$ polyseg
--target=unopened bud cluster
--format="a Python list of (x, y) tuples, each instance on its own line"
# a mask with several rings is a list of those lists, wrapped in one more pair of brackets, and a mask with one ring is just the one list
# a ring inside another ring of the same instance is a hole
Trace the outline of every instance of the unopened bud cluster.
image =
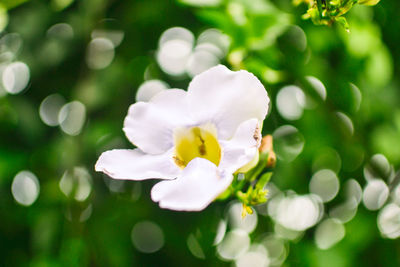
[(253, 213), (252, 207), (264, 203), (268, 200), (267, 196), (268, 192), (266, 186), (271, 178), (273, 169), (276, 164), (276, 155), (273, 149), (273, 139), (271, 135), (267, 135), (262, 138), (254, 164), (249, 168), (243, 169), (242, 167), (235, 175), (234, 181), (228, 189), (217, 198), (220, 200), (224, 200), (232, 196), (233, 196), (241, 202), (243, 206), (242, 213), (242, 217)]
[(258, 205), (264, 203), (268, 200), (267, 198), (268, 190), (265, 188), (270, 179), (272, 175), (272, 170), (276, 164), (276, 155), (273, 149), (273, 138), (271, 135), (267, 135), (262, 138), (259, 150), (260, 157), (257, 165), (251, 170), (245, 174), (245, 178), (250, 184), (246, 191), (239, 190), (236, 194), (237, 197), (243, 205), (242, 217), (246, 216), (246, 214), (252, 214), (252, 206)]
[(304, 19), (311, 19), (315, 25), (330, 25), (336, 22), (343, 26), (349, 32), (349, 26), (346, 19), (342, 16), (347, 13), (354, 5), (358, 4), (372, 6), (378, 4), (380, 0), (316, 0), (293, 0), (294, 4), (297, 5), (304, 3), (308, 5), (308, 10), (303, 16)]

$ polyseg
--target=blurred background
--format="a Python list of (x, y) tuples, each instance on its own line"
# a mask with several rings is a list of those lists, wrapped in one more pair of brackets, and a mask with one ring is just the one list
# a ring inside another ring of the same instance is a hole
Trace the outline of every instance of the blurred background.
[[(338, 26), (317, 26), (301, 18), (308, 8), (304, 5), (295, 6), (288, 0), (37, 0), (0, 0), (0, 266), (7, 266), (366, 266), (400, 266), (400, 193), (399, 180), (400, 150), (399, 17), (400, 1), (383, 0), (375, 7), (355, 6), (347, 15), (351, 33)], [(259, 77), (270, 95), (272, 106), (262, 133), (273, 135), (278, 162), (270, 184), (268, 203), (257, 207), (254, 213), (241, 220), (241, 205), (235, 201), (214, 203), (202, 212), (177, 212), (160, 209), (149, 197), (150, 188), (155, 182), (116, 181), (94, 171), (94, 165), (101, 152), (115, 148), (133, 148), (122, 132), (123, 121), (129, 106), (136, 101), (147, 101), (157, 92), (171, 88), (186, 88), (193, 76), (219, 63), (234, 69), (246, 69)]]

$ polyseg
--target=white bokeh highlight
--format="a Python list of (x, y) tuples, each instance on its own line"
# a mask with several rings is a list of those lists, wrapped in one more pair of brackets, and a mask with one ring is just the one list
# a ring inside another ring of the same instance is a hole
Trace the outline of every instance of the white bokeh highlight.
[(14, 178), (11, 187), (11, 191), (14, 198), (16, 202), (24, 206), (29, 206), (33, 204), (39, 196), (40, 190), (40, 186), (39, 181), (33, 173), (29, 171), (20, 171)]
[(188, 30), (184, 28), (180, 27), (174, 27), (165, 31), (161, 36), (159, 42), (159, 47), (156, 55), (157, 61), (161, 69), (166, 73), (173, 76), (178, 76), (183, 75), (186, 71), (186, 66), (192, 52), (194, 44), (194, 35)]
[(312, 195), (300, 195), (290, 194), (287, 196), (282, 195), (275, 197), (271, 199), (268, 207), (268, 211), (271, 217), (279, 224), (288, 229), (296, 231), (303, 231), (315, 225), (319, 221), (321, 217), (323, 212), (323, 208), (322, 201), (318, 196)]
[(2, 73), (2, 80), (3, 86), (6, 91), (11, 94), (17, 94), (23, 91), (27, 86), (29, 82), (30, 78), (30, 72), (29, 68), (25, 63), (21, 62), (15, 62), (6, 66)]
[(83, 167), (75, 167), (71, 170), (65, 171), (59, 183), (59, 187), (62, 192), (66, 196), (75, 200), (81, 202), (85, 201), (89, 196), (92, 190), (92, 178), (87, 169)]
[(389, 203), (391, 204), (386, 205), (379, 213), (377, 221), (378, 227), (383, 237), (394, 239), (400, 237), (400, 207), (393, 203)]
[(169, 88), (169, 85), (163, 81), (155, 79), (153, 80), (149, 80), (142, 83), (139, 87), (136, 94), (136, 101), (148, 102), (152, 97), (161, 92)]
[(86, 62), (89, 68), (95, 70), (100, 70), (105, 68), (109, 66), (113, 60), (115, 55), (114, 46), (113, 42), (107, 38), (99, 37), (90, 41), (87, 48), (86, 57)]
[(288, 120), (296, 120), (300, 119), (303, 114), (303, 110), (306, 104), (306, 100), (304, 92), (297, 86), (292, 85), (288, 86), (282, 88), (278, 93), (276, 99), (276, 103), (278, 111), (282, 117)]
[(275, 153), (277, 154), (278, 158), (289, 162), (294, 160), (302, 151), (304, 146), (304, 138), (297, 128), (291, 125), (283, 125), (276, 129), (273, 133)]
[(343, 239), (345, 235), (345, 229), (342, 223), (338, 220), (328, 218), (330, 219), (326, 219), (319, 224), (316, 229), (315, 234), (314, 236), (317, 247), (323, 250), (329, 249)]
[(63, 105), (58, 115), (58, 122), (62, 131), (67, 134), (73, 136), (79, 135), (81, 131), (86, 119), (86, 108), (81, 102), (77, 101), (73, 101)]
[(262, 267), (269, 266), (270, 264), (270, 260), (268, 256), (268, 252), (264, 246), (257, 244), (253, 244), (249, 249), (249, 250), (238, 257), (235, 262), (235, 266), (238, 267), (246, 267), (250, 266), (255, 267)]
[(131, 235), (131, 239), (134, 246), (137, 250), (143, 253), (153, 253), (159, 251), (164, 245), (164, 234), (162, 230), (156, 223), (149, 221), (142, 221), (135, 224), (132, 230)]
[(339, 191), (340, 183), (339, 185), (339, 180), (336, 174), (331, 170), (327, 169), (324, 169), (317, 172), (313, 175), (309, 185), (310, 192), (314, 194), (320, 196), (323, 201), (324, 202), (328, 202), (335, 198), (335, 197)]
[(59, 113), (62, 107), (65, 103), (65, 100), (61, 95), (57, 94), (53, 94), (48, 96), (41, 102), (41, 103), (39, 107), (39, 114), (41, 119), (46, 125), (54, 127), (59, 125), (59, 121), (58, 119)]
[(381, 208), (383, 206), (387, 199), (389, 195), (389, 189), (385, 182), (379, 179), (374, 179), (369, 181), (364, 189), (363, 194), (363, 202), (366, 208), (370, 210), (377, 210)]
[(221, 259), (226, 260), (233, 260), (238, 258), (247, 251), (250, 246), (250, 238), (248, 235), (248, 233), (240, 229), (237, 229), (232, 231), (228, 232), (222, 241), (217, 247), (217, 252)]
[(309, 83), (310, 83), (312, 87), (317, 93), (321, 98), (321, 99), (325, 101), (327, 96), (327, 91), (325, 85), (317, 78), (313, 76), (307, 76), (306, 78)]
[(253, 209), (253, 214), (249, 214), (245, 217), (243, 219), (242, 215), (242, 211), (243, 207), (241, 203), (234, 203), (234, 204), (230, 206), (229, 211), (228, 209), (229, 224), (232, 229), (241, 229), (249, 233), (253, 232), (257, 226), (258, 220), (257, 212)]

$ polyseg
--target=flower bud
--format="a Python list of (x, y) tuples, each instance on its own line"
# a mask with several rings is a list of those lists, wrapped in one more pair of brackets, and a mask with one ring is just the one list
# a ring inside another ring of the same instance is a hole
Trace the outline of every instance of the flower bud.
[(274, 151), (273, 150), (273, 139), (272, 135), (267, 135), (262, 138), (260, 147), (259, 148), (260, 153), (268, 153), (268, 156), (266, 166), (267, 168), (271, 168), (275, 167), (276, 161), (276, 155)]
[(276, 164), (276, 155), (274, 151), (270, 151), (270, 153), (269, 153), (267, 162), (266, 167), (269, 168), (274, 168)]
[(268, 153), (268, 152), (273, 150), (273, 139), (272, 135), (267, 135), (262, 138), (260, 148), (259, 146), (259, 151), (262, 153)]

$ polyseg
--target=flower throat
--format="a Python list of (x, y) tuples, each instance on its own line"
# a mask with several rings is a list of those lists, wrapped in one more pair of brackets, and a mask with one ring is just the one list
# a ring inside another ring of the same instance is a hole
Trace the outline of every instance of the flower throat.
[(193, 159), (198, 157), (206, 159), (212, 162), (218, 166), (221, 158), (221, 148), (218, 142), (217, 138), (217, 134), (215, 126), (209, 124), (202, 126), (198, 126), (187, 128), (179, 128), (174, 131), (175, 154), (174, 159), (175, 163), (181, 168), (186, 167), (189, 162)]

